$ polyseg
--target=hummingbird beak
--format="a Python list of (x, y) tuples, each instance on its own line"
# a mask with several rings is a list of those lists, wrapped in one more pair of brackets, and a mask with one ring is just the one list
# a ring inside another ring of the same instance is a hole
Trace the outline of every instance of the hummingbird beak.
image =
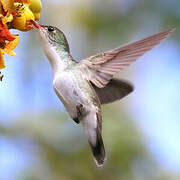
[(45, 29), (45, 26), (43, 25), (38, 24), (36, 21), (31, 20), (32, 25), (36, 28), (37, 28), (38, 31), (42, 41), (43, 41), (43, 45), (45, 45), (49, 44), (48, 40), (48, 36)]
[(32, 20), (31, 19), (31, 23), (34, 24), (32, 25), (38, 29), (43, 28), (43, 25), (38, 24), (36, 21)]
[(36, 29), (37, 27), (38, 32), (39, 32), (42, 39), (45, 37), (45, 28), (44, 27), (46, 26), (38, 24), (36, 21), (31, 20), (31, 22)]

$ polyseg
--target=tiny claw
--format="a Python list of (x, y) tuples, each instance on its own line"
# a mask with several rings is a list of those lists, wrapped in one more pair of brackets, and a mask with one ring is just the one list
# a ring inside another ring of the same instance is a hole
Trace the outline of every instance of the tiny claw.
[(73, 118), (74, 122), (78, 124), (80, 123), (79, 119), (77, 118)]

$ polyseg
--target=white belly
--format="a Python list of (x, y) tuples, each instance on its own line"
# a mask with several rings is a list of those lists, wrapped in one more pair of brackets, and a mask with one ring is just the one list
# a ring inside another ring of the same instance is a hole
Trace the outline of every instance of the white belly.
[(71, 116), (72, 117), (76, 116), (76, 106), (79, 104), (85, 105), (83, 106), (86, 107), (88, 103), (87, 101), (88, 101), (86, 97), (84, 95), (78, 84), (76, 77), (71, 73), (69, 72), (64, 72), (60, 74), (55, 76), (53, 83), (53, 86), (55, 91), (57, 95), (63, 103), (68, 112)]

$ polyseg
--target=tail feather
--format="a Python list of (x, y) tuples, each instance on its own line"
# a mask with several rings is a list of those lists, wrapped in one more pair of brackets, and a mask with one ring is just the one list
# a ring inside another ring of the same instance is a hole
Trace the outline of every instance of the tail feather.
[(87, 135), (89, 144), (91, 148), (94, 158), (95, 161), (97, 166), (102, 166), (105, 160), (106, 155), (103, 141), (101, 133), (101, 130), (99, 124), (100, 121), (98, 121), (96, 113), (89, 113), (89, 114), (85, 116), (82, 120), (82, 124), (84, 128), (85, 132)]
[(96, 130), (96, 143), (95, 145), (91, 144), (90, 140), (89, 143), (94, 157), (95, 163), (96, 161), (97, 166), (102, 166), (104, 163), (106, 154), (105, 156), (105, 150), (103, 141), (100, 130), (99, 129), (98, 127)]

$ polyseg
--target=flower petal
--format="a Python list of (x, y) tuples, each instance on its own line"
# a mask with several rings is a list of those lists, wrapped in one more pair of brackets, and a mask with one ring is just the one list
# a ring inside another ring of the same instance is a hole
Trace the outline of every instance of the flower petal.
[(33, 13), (40, 13), (42, 9), (42, 5), (41, 0), (30, 0), (30, 6), (29, 7)]
[(7, 55), (13, 56), (17, 54), (13, 52), (10, 52), (14, 49), (15, 49), (19, 42), (19, 37), (17, 34), (15, 37), (14, 35), (15, 39), (14, 40), (9, 42), (10, 43), (7, 43), (6, 47), (3, 49), (4, 53), (9, 54)]
[(4, 49), (0, 49), (0, 69), (2, 69), (6, 67), (5, 64), (3, 56), (3, 54), (7, 54), (11, 56), (15, 56), (17, 54), (13, 51), (12, 50), (17, 46), (19, 42), (19, 36), (17, 35), (14, 40), (9, 42), (10, 43), (7, 43)]
[(10, 51), (6, 49), (3, 49), (3, 53), (4, 53), (10, 56), (16, 56), (16, 53), (13, 51), (12, 50)]
[(13, 19), (13, 15), (11, 14), (9, 15), (4, 16), (6, 17), (2, 17), (2, 22), (4, 25), (7, 24), (7, 23), (12, 21)]
[(1, 0), (1, 1), (4, 11), (8, 12), (6, 11), (11, 10), (13, 9), (14, 0)]
[[(33, 28), (33, 27), (30, 22), (31, 20), (35, 20), (34, 14), (32, 12), (29, 8), (29, 5), (25, 4), (23, 6), (19, 6), (20, 3), (15, 3), (15, 7), (17, 7), (17, 14), (19, 14), (19, 16), (14, 16), (14, 18), (12, 22), (12, 27), (19, 30), (23, 31), (27, 31)], [(20, 9), (23, 8), (23, 10)]]
[(2, 69), (6, 67), (5, 64), (2, 51), (0, 49), (0, 69)]
[(6, 40), (11, 41), (13, 41), (15, 38), (15, 36), (13, 36), (5, 25), (1, 22), (0, 23), (0, 41), (1, 43), (4, 42), (3, 44), (3, 46)]
[(25, 3), (26, 4), (30, 4), (30, 0), (14, 0), (14, 2)]
[(0, 13), (2, 16), (2, 10), (3, 12), (1, 0), (0, 2)]

